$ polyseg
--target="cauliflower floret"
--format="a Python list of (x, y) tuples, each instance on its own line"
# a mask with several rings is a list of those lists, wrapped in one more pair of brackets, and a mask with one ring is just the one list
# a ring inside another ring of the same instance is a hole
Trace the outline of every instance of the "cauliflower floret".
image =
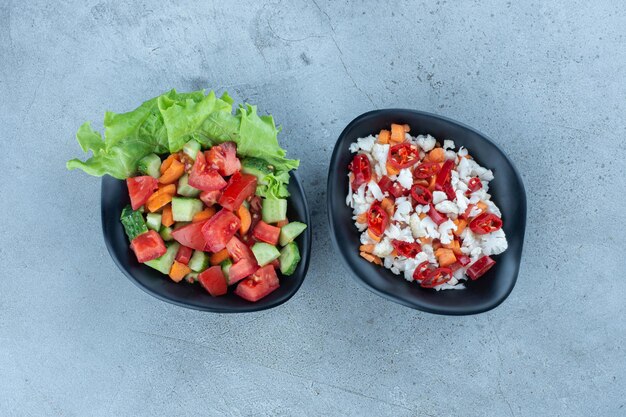
[(448, 200), (445, 200), (438, 203), (435, 206), (436, 210), (440, 212), (440, 213), (449, 214), (457, 214), (459, 213), (459, 209), (457, 205), (453, 202)]
[(428, 237), (433, 239), (437, 239), (441, 236), (440, 235), (438, 231), (438, 227), (436, 223), (429, 217), (425, 217), (425, 218), (421, 220), (421, 223), (424, 228), (426, 232), (426, 237)]
[(456, 152), (455, 152), (451, 150), (447, 150), (446, 152), (445, 150), (445, 159), (448, 160), (456, 160), (457, 155)]
[(385, 235), (391, 239), (399, 240), (411, 243), (415, 241), (412, 235), (410, 227), (401, 228), (396, 224), (391, 223), (385, 231)]
[(391, 254), (394, 248), (393, 247), (390, 240), (387, 238), (383, 238), (379, 243), (375, 245), (373, 252), (373, 254), (382, 258), (387, 256)]
[(486, 255), (497, 255), (503, 252), (508, 248), (508, 243), (504, 231), (501, 229), (497, 230), (497, 231), (487, 234), (481, 236), (481, 242), (483, 253)]
[(384, 175), (387, 175), (386, 164), (388, 154), (389, 146), (388, 144), (381, 144), (375, 143), (372, 148), (372, 155), (373, 159), (377, 162), (375, 165), (375, 170), (378, 176), (381, 177)]
[(399, 173), (398, 178), (398, 182), (406, 189), (411, 189), (411, 188), (413, 184), (413, 176), (410, 170), (408, 169), (401, 169)]
[(376, 140), (375, 136), (370, 135), (370, 136), (363, 138), (361, 138), (357, 139), (357, 143), (359, 148), (367, 152), (371, 152), (374, 144), (375, 144)]
[(435, 147), (436, 142), (435, 138), (430, 135), (419, 135), (416, 139), (418, 144), (425, 152), (429, 152), (431, 150)]
[(496, 206), (497, 205), (490, 200), (488, 200), (484, 202), (487, 206), (487, 212), (491, 213), (499, 217), (501, 217), (501, 213), (500, 209)]
[(467, 226), (461, 235), (462, 243), (461, 252), (468, 254), (474, 249), (479, 246), (481, 242), (480, 237), (474, 234)]
[(422, 251), (426, 256), (428, 261), (433, 264), (438, 265), (437, 259), (436, 259), (432, 245), (428, 244), (423, 244), (422, 247)]
[(442, 146), (444, 150), (450, 149), (454, 149), (455, 148), (455, 144), (453, 140), (444, 140), (443, 142), (443, 146)]
[(466, 183), (462, 181), (459, 180), (454, 186), (454, 189), (457, 190), (464, 192), (468, 190), (468, 187)]
[(369, 233), (365, 232), (363, 232), (360, 237), (360, 240), (361, 244), (365, 245), (368, 244), (375, 244), (378, 243), (374, 241), (369, 235)]
[(354, 207), (353, 197), (352, 193), (353, 195), (352, 185), (350, 180), (348, 180), (348, 193), (346, 199), (346, 205), (352, 208)]
[[(457, 154), (459, 157), (463, 157), (467, 156), (468, 154), (468, 152), (466, 148), (462, 147), (460, 147), (459, 152), (458, 150)], [(464, 159), (466, 158), (462, 158)]]
[(460, 190), (457, 190), (455, 194), (456, 194), (456, 204), (458, 208), (458, 213), (464, 213), (467, 208), (469, 203), (469, 199), (465, 196), (464, 192)]
[(457, 227), (452, 220), (448, 220), (439, 225), (438, 229), (440, 236), (440, 240), (442, 244), (450, 244), (453, 239), (452, 231), (456, 231)]
[(445, 192), (439, 191), (435, 191), (431, 194), (433, 195), (433, 199), (432, 201), (435, 205), (446, 200), (447, 200), (447, 196)]
[(366, 204), (365, 193), (366, 184), (362, 184), (353, 195), (353, 199), (355, 204)]
[(349, 149), (351, 153), (354, 153), (358, 152), (359, 148), (359, 147), (358, 143), (354, 142), (350, 144)]
[(382, 191), (376, 182), (372, 180), (368, 184), (368, 188), (371, 192), (374, 198), (378, 201), (382, 201), (384, 197), (384, 195)]
[(415, 238), (424, 237), (426, 236), (426, 230), (422, 223), (421, 219), (419, 217), (418, 213), (414, 213), (410, 216), (410, 220), (409, 222), (411, 229), (412, 233)]
[(466, 158), (461, 158), (458, 165), (457, 164), (456, 171), (458, 172), (459, 178), (465, 181), (466, 182), (468, 181), (471, 174), (471, 169), (470, 162), (471, 161)]
[(486, 181), (490, 181), (494, 179), (493, 173), (492, 171), (481, 167), (484, 171), (481, 171), (480, 175), (479, 173), (478, 175), (480, 179)]
[(395, 212), (393, 216), (393, 220), (409, 223), (409, 217), (413, 207), (410, 201), (405, 197), (398, 197), (395, 202), (396, 208)]
[[(471, 218), (479, 215), (482, 211), (479, 207), (475, 206), (474, 206), (467, 217)], [(470, 198), (470, 203), (474, 204), (476, 203), (472, 203), (471, 199)]]

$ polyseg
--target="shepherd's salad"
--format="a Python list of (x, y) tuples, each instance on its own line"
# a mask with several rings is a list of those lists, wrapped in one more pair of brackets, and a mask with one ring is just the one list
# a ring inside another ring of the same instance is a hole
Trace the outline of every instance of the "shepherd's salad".
[(411, 136), (409, 125), (392, 124), (390, 130), (381, 130), (379, 134), (359, 139), (350, 145), (350, 151), (356, 154), (349, 165), (349, 190), (346, 202), (353, 210), (355, 224), (360, 233), (360, 255), (368, 261), (385, 267), (409, 281), (416, 281), (422, 288), (445, 289), (463, 289), (467, 278), (475, 280), (484, 275), (496, 262), (491, 256), (504, 252), (509, 247), (502, 227), (501, 212), (491, 200), (488, 184), (494, 177), (492, 172), (476, 163), (465, 148), (461, 147), (457, 150), (453, 140), (444, 140), (442, 144), (430, 135)]
[(271, 116), (258, 116), (254, 106), (241, 107), (232, 115), (232, 100), (226, 93), (218, 99), (213, 92), (178, 93), (173, 90), (143, 104), (135, 110), (124, 114), (105, 113), (105, 141), (87, 122), (78, 130), (77, 139), (83, 150), (93, 152), (93, 156), (84, 162), (76, 159), (67, 162), (68, 169), (78, 168), (92, 175), (100, 176), (106, 174), (126, 180), (131, 204), (122, 210), (120, 218), (137, 260), (167, 275), (175, 282), (199, 283), (213, 296), (227, 295), (230, 285), (234, 288), (234, 293), (253, 303), (273, 292), (280, 284), (276, 269), (284, 276), (293, 275), (300, 260), (299, 248), (294, 241), (306, 228), (305, 224), (287, 219), (289, 171), (298, 167), (300, 161), (287, 159), (277, 140), (278, 131)]

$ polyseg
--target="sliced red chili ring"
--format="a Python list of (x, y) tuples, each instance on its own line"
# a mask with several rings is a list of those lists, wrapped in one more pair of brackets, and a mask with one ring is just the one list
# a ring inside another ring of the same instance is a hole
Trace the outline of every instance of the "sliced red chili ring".
[(468, 268), (466, 272), (469, 277), (473, 280), (475, 280), (479, 278), (495, 265), (496, 262), (488, 256), (483, 256), (476, 261), (471, 265)]
[(431, 202), (430, 207), (430, 209), (428, 213), (429, 217), (438, 225), (440, 225), (448, 219), (444, 214), (438, 212), (435, 208), (433, 204)]
[(424, 288), (432, 288), (439, 285), (443, 284), (449, 281), (452, 277), (452, 270), (446, 267), (444, 268), (436, 268), (430, 271), (426, 278), (420, 285)]
[(435, 189), (440, 191), (444, 191), (444, 186), (450, 182), (451, 178), (451, 172), (454, 165), (454, 160), (446, 160), (443, 164), (437, 175), (435, 183)]
[(470, 179), (468, 183), (468, 191), (470, 192), (474, 192), (482, 188), (482, 183), (478, 177), (474, 177)]
[(390, 165), (394, 168), (398, 170), (410, 167), (419, 161), (419, 152), (418, 148), (414, 145), (405, 142), (390, 147), (388, 153), (388, 161)]
[(425, 162), (415, 167), (413, 174), (414, 178), (421, 179), (425, 179), (437, 174), (440, 170), (441, 166), (435, 162)]
[(418, 243), (412, 242), (413, 243), (397, 240), (392, 240), (391, 242), (393, 247), (395, 248), (399, 255), (409, 258), (416, 258), (417, 254), (421, 252), (421, 247)]
[(446, 195), (448, 199), (448, 200), (453, 201), (456, 197), (456, 195), (451, 183), (446, 183), (443, 187), (443, 193), (444, 191)]
[(389, 218), (388, 214), (378, 203), (374, 203), (370, 208), (367, 215), (367, 221), (369, 230), (376, 236), (381, 236), (385, 230), (388, 224)]
[(411, 190), (411, 195), (415, 201), (419, 204), (424, 205), (432, 203), (432, 194), (427, 187), (418, 184), (414, 184)]
[(487, 234), (499, 230), (502, 226), (503, 222), (499, 217), (491, 213), (481, 213), (471, 221), (469, 225), (472, 232), (479, 234)]
[(428, 261), (424, 261), (417, 266), (413, 274), (414, 281), (415, 280), (421, 281), (425, 280), (429, 273), (430, 272), (429, 263)]
[(388, 176), (383, 176), (378, 183), (379, 187), (383, 192), (387, 192), (394, 197), (397, 198), (408, 194), (410, 191), (405, 189), (397, 182), (392, 181)]
[(370, 181), (371, 177), (371, 166), (370, 162), (368, 158), (365, 154), (357, 154), (349, 165), (348, 167), (351, 171), (353, 173), (354, 177), (352, 184), (352, 189), (357, 189), (361, 185)]

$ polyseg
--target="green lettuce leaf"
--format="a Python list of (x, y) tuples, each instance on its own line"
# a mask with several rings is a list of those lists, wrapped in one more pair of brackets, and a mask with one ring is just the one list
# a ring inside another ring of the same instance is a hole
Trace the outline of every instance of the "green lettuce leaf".
[[(287, 159), (277, 140), (278, 130), (271, 116), (258, 116), (256, 107), (251, 105), (241, 106), (233, 116), (232, 111), (233, 100), (226, 93), (218, 99), (212, 91), (206, 96), (203, 90), (183, 94), (172, 90), (164, 94), (147, 101), (131, 112), (120, 114), (109, 112), (105, 114), (104, 126), (105, 130), (104, 139), (86, 123), (81, 126), (76, 137), (83, 151), (94, 154), (84, 162), (76, 158), (67, 162), (67, 169), (81, 169), (90, 175), (99, 176), (107, 174), (120, 179), (128, 178), (136, 173), (138, 160), (151, 153), (161, 154), (179, 152), (188, 140), (195, 139), (206, 148), (226, 141), (236, 142), (238, 154), (262, 158), (278, 170), (287, 172), (298, 167), (300, 161)], [(286, 190), (285, 183), (273, 179), (271, 194), (284, 194)]]
[(286, 198), (290, 196), (287, 187), (290, 179), (288, 171), (281, 171), (266, 175), (263, 179), (263, 185), (257, 185), (256, 195), (270, 199), (275, 199)]

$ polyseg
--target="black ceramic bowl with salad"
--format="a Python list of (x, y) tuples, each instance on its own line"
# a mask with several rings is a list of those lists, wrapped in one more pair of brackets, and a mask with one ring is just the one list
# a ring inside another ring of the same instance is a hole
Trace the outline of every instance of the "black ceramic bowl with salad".
[(258, 116), (255, 106), (240, 106), (233, 115), (231, 98), (226, 94), (218, 98), (213, 92), (180, 93), (172, 91), (147, 101), (133, 111), (123, 114), (105, 113), (105, 140), (86, 123), (78, 130), (77, 139), (83, 151), (93, 151), (93, 156), (85, 161), (74, 159), (68, 162), (68, 169), (81, 169), (91, 175), (102, 176), (102, 223), (107, 248), (119, 268), (137, 285), (155, 297), (185, 307), (214, 312), (248, 312), (275, 307), (291, 298), (303, 282), (308, 267), (311, 237), (309, 213), (303, 189), (295, 173), (300, 161), (287, 158), (277, 139), (278, 131), (271, 116)]

